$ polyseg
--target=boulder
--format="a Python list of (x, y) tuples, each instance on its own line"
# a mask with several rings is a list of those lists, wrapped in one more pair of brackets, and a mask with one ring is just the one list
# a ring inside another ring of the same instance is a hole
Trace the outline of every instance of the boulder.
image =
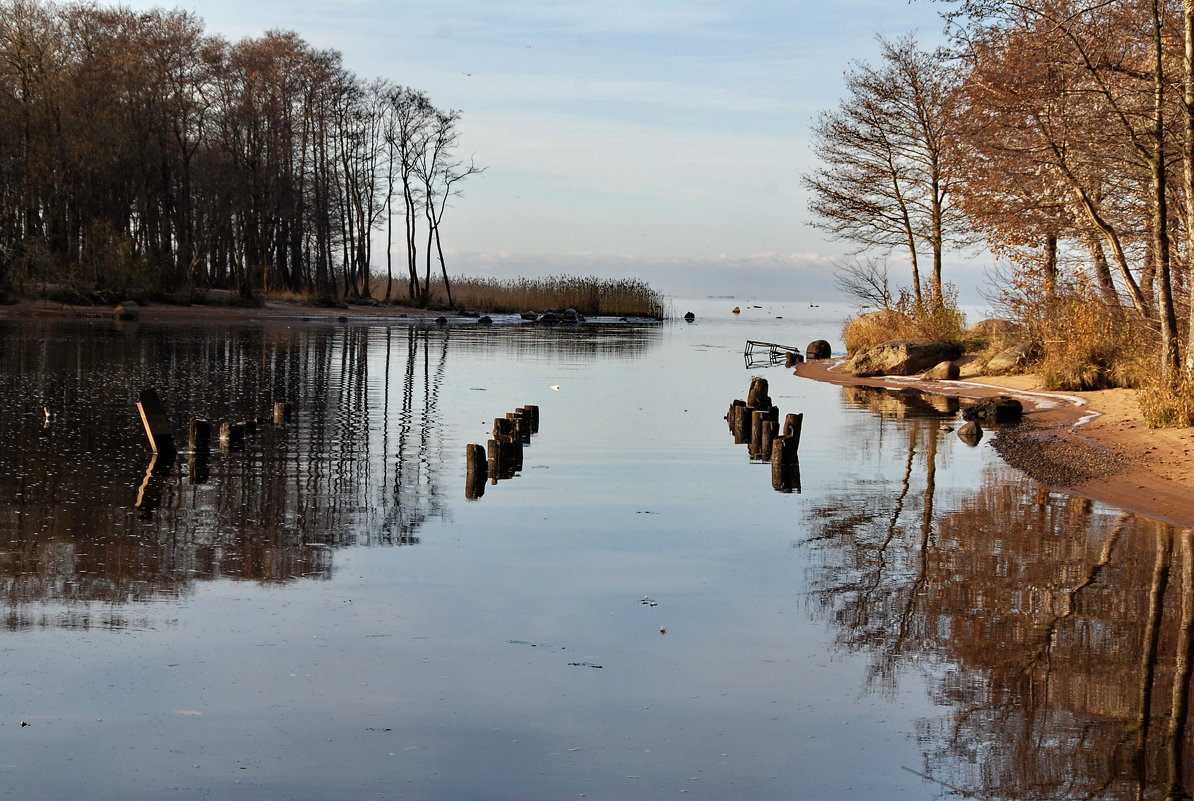
[(984, 432), (977, 422), (968, 421), (956, 431), (959, 439), (967, 445), (973, 447), (977, 446), (981, 440)]
[(140, 309), (139, 304), (131, 300), (126, 300), (115, 307), (114, 311), (115, 317), (119, 320), (126, 320), (130, 321), (139, 319)]
[(886, 375), (908, 376), (920, 373), (937, 365), (943, 361), (952, 361), (960, 357), (963, 352), (957, 345), (927, 339), (906, 339), (887, 342), (857, 354), (846, 363), (843, 369), (848, 373), (862, 377)]
[(1030, 344), (1021, 344), (1007, 348), (994, 356), (987, 363), (985, 369), (988, 374), (995, 374), (1019, 371), (1033, 358), (1034, 350)]
[(684, 320), (687, 322), (693, 322), (695, 319), (695, 314), (689, 310), (684, 316)]
[(976, 334), (987, 336), (1003, 336), (1017, 331), (1019, 327), (1016, 323), (1005, 319), (991, 318), (977, 322), (969, 328), (969, 332)]
[(1009, 396), (996, 396), (979, 400), (962, 412), (963, 419), (989, 425), (994, 424), (1015, 424), (1021, 422), (1023, 413), (1023, 408), (1020, 401)]
[(806, 349), (806, 359), (810, 361), (817, 359), (826, 359), (831, 357), (831, 344), (824, 340), (817, 340), (809, 343)]
[(923, 377), (928, 380), (957, 380), (960, 376), (960, 368), (956, 362), (952, 361), (943, 361), (924, 373)]

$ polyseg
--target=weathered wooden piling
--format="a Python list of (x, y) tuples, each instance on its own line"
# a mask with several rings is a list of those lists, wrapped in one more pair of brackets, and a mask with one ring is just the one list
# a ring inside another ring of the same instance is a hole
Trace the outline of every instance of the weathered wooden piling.
[(793, 490), (800, 491), (799, 461), (795, 444), (789, 437), (776, 437), (772, 443), (771, 462), (772, 485), (777, 491), (789, 492)]
[(169, 421), (163, 406), (156, 392), (152, 387), (140, 392), (138, 401), (136, 405), (141, 419), (151, 448), (154, 453), (173, 453), (177, 451)]
[(503, 417), (501, 418), (495, 418), (492, 433), (494, 439), (501, 443), (508, 443), (518, 441), (518, 435), (515, 426), (515, 421), (510, 417)]
[(768, 409), (771, 405), (771, 400), (768, 394), (769, 386), (767, 379), (760, 377), (753, 377), (751, 383), (746, 401), (746, 405), (756, 409)]
[(519, 408), (513, 412), (507, 413), (506, 418), (512, 422), (513, 426), (513, 435), (516, 440), (523, 443), (529, 443), (531, 439), (531, 425), (530, 421), (526, 416), (524, 408)]
[(276, 425), (284, 425), (291, 421), (293, 410), (293, 403), (286, 401), (279, 401), (274, 403), (273, 412), (273, 423)]
[(485, 486), (488, 476), (488, 471), (486, 451), (484, 447), (478, 444), (468, 444), (466, 448), (466, 482), (465, 495), (467, 499), (475, 499), (483, 496)]
[(498, 480), (512, 478), (523, 468), (523, 447), (521, 442), (503, 442), (496, 440), (490, 440), (487, 449), (488, 476), (491, 483), (496, 484)]
[(752, 437), (752, 431), (751, 429), (754, 409), (749, 406), (735, 406), (735, 419), (734, 430), (735, 444), (745, 444), (750, 442)]
[(189, 423), (188, 436), (188, 449), (193, 453), (210, 451), (211, 439), (212, 427), (211, 422), (203, 418), (192, 418)]
[(739, 413), (738, 408), (745, 408), (745, 402), (737, 399), (729, 408), (727, 416), (729, 431), (736, 437), (738, 431), (740, 427)]
[(220, 442), (221, 448), (228, 450), (236, 450), (243, 449), (246, 432), (246, 425), (242, 422), (222, 422), (220, 429)]
[(770, 461), (772, 457), (773, 445), (777, 425), (772, 419), (767, 419), (762, 422), (760, 437), (760, 444), (757, 452), (757, 458), (764, 461)]
[(207, 450), (193, 450), (190, 455), (188, 470), (189, 479), (191, 484), (201, 484), (206, 483), (210, 476), (210, 452)]
[(791, 414), (786, 415), (783, 431), (783, 438), (793, 441), (791, 445), (794, 453), (799, 446), (801, 434), (803, 418), (803, 413)]
[(749, 448), (752, 458), (761, 458), (763, 429), (764, 422), (768, 420), (768, 412), (757, 409), (751, 413), (751, 435)]

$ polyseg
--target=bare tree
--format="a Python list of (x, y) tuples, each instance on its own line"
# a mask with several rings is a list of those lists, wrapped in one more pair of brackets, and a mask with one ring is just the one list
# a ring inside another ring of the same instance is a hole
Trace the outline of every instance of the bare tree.
[(890, 309), (894, 300), (889, 281), (887, 258), (876, 258), (863, 256), (849, 260), (834, 261), (834, 285), (845, 295), (854, 299), (861, 308)]
[(956, 72), (940, 53), (923, 52), (911, 36), (893, 42), (880, 38), (882, 62), (879, 68), (859, 63), (847, 76), (847, 96), (835, 112), (823, 114), (814, 129), (814, 151), (824, 166), (803, 177), (804, 184), (811, 192), (810, 209), (817, 218), (813, 225), (857, 246), (857, 253), (876, 248), (888, 251), (899, 248), (905, 251), (911, 264), (913, 292), (918, 303), (922, 303), (921, 255), (927, 250), (931, 259), (930, 289), (934, 306), (943, 302), (942, 265), (945, 246), (963, 237), (959, 211), (951, 204), (955, 173), (947, 146), (956, 129), (951, 98), (957, 83)]
[(449, 306), (455, 308), (441, 240), (441, 223), (450, 197), (459, 195), (458, 184), (469, 176), (483, 172), (484, 168), (478, 167), (471, 158), (467, 163), (455, 157), (454, 152), (459, 136), (457, 125), (460, 118), (460, 111), (452, 110), (445, 112), (436, 112), (429, 128), (422, 152), (416, 163), (415, 172), (421, 183), (428, 242), (425, 252), (426, 268), (423, 289), (425, 306), (428, 299), (432, 253), (434, 247), (444, 284)]

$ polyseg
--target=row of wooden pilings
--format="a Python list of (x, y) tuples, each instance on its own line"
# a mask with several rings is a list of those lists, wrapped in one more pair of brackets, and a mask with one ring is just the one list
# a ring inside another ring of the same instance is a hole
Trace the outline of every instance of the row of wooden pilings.
[(770, 402), (768, 381), (760, 377), (753, 377), (746, 401), (737, 399), (732, 402), (725, 418), (737, 444), (747, 444), (751, 460), (770, 462), (773, 489), (784, 492), (801, 491), (798, 454), (803, 418), (803, 413), (787, 413), (781, 428), (779, 420), (780, 410)]
[(531, 443), (531, 436), (539, 431), (539, 408), (535, 405), (527, 405), (494, 420), (492, 436), (486, 447), (476, 444), (466, 445), (466, 480), (465, 497), (471, 500), (480, 499), (484, 494), (486, 481), (496, 485), (498, 481), (513, 478), (523, 467), (523, 446)]
[[(172, 468), (178, 452), (171, 424), (155, 389), (141, 391), (136, 405), (153, 453), (144, 478), (139, 488), (135, 506), (144, 514), (152, 513), (159, 505), (166, 476)], [(237, 421), (221, 422), (218, 431), (220, 450), (243, 450), (247, 436), (256, 432), (259, 426), (272, 424), (279, 426), (289, 423), (293, 415), (293, 404), (287, 400), (273, 403), (272, 415)], [(189, 455), (189, 476), (192, 483), (199, 484), (206, 482), (210, 473), (209, 462), (214, 424), (205, 418), (195, 417), (189, 421), (187, 439)]]
[[(154, 453), (177, 453), (177, 447), (174, 441), (173, 429), (156, 390), (151, 388), (140, 392), (137, 407), (151, 448)], [(256, 432), (258, 425), (270, 424), (283, 425), (290, 422), (293, 412), (293, 404), (287, 401), (278, 401), (273, 404), (272, 417), (264, 416), (236, 421), (221, 422), (219, 429), (219, 442), (222, 450), (242, 450), (247, 435)], [(190, 420), (188, 428), (188, 450), (193, 454), (210, 452), (213, 427), (212, 421), (196, 416)]]
[[(275, 402), (271, 418), (264, 416), (246, 420), (221, 422), (218, 431), (218, 439), (221, 450), (243, 450), (247, 436), (256, 433), (259, 425), (284, 425), (292, 420), (293, 408), (291, 402)], [(188, 448), (192, 454), (210, 451), (213, 425), (208, 419), (195, 417), (190, 420), (188, 436)]]

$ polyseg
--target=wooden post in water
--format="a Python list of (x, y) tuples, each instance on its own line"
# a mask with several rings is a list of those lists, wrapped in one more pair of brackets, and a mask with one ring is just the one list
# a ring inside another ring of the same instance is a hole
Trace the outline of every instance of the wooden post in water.
[(771, 405), (771, 401), (768, 394), (769, 390), (769, 385), (767, 379), (760, 377), (755, 377), (752, 380), (748, 393), (746, 404), (751, 407), (758, 409), (768, 409)]
[(211, 444), (211, 435), (212, 427), (210, 421), (203, 418), (192, 418), (189, 423), (188, 448), (192, 453), (203, 452), (210, 450)]
[(160, 400), (155, 390), (151, 388), (140, 392), (138, 401), (136, 405), (153, 453), (175, 453), (177, 449), (172, 434), (170, 424)]
[(757, 454), (758, 458), (764, 461), (769, 461), (772, 457), (773, 443), (775, 436), (776, 423), (769, 419), (762, 421), (761, 429), (760, 444)]
[(503, 418), (495, 418), (492, 432), (495, 440), (501, 443), (506, 443), (516, 441), (517, 437), (513, 419), (508, 416)]
[(783, 432), (783, 436), (787, 439), (793, 440), (791, 447), (794, 453), (799, 446), (803, 419), (803, 412), (796, 414), (788, 414), (786, 417)]
[(486, 481), (488, 476), (486, 451), (484, 447), (478, 444), (468, 444), (466, 448), (466, 482), (465, 495), (467, 499), (475, 499), (483, 496)]
[(762, 444), (763, 425), (767, 418), (767, 412), (756, 409), (751, 414), (751, 435), (749, 449), (752, 458), (761, 458)]
[(523, 407), (529, 417), (531, 424), (531, 433), (538, 433), (539, 429), (539, 407), (536, 405), (527, 405)]
[(279, 401), (274, 403), (273, 412), (273, 423), (276, 425), (283, 425), (291, 421), (293, 407), (291, 402), (285, 401)]
[(501, 455), (499, 442), (495, 439), (490, 439), (487, 444), (487, 470), (489, 479), (491, 484), (496, 485), (498, 481), (501, 467)]
[(754, 409), (749, 406), (735, 406), (735, 426), (734, 430), (735, 440), (735, 444), (745, 444), (750, 442), (752, 438), (752, 426)]
[(799, 463), (796, 444), (790, 437), (776, 437), (772, 443), (771, 462), (772, 486), (776, 491), (789, 492), (793, 490), (800, 491), (800, 484)]
[(221, 448), (225, 449), (238, 450), (243, 449), (246, 430), (246, 425), (242, 422), (222, 422), (220, 430), (220, 442)]
[(742, 399), (736, 399), (730, 405), (725, 419), (727, 420), (729, 430), (733, 433), (737, 430), (736, 425), (737, 415), (736, 408), (747, 404)]
[(782, 489), (783, 481), (783, 471), (784, 451), (786, 446), (784, 438), (780, 437), (775, 439), (772, 444), (771, 463), (771, 472), (773, 489)]
[(507, 413), (506, 418), (511, 424), (513, 440), (529, 444), (531, 436), (529, 421), (524, 416), (522, 408), (510, 413)]

